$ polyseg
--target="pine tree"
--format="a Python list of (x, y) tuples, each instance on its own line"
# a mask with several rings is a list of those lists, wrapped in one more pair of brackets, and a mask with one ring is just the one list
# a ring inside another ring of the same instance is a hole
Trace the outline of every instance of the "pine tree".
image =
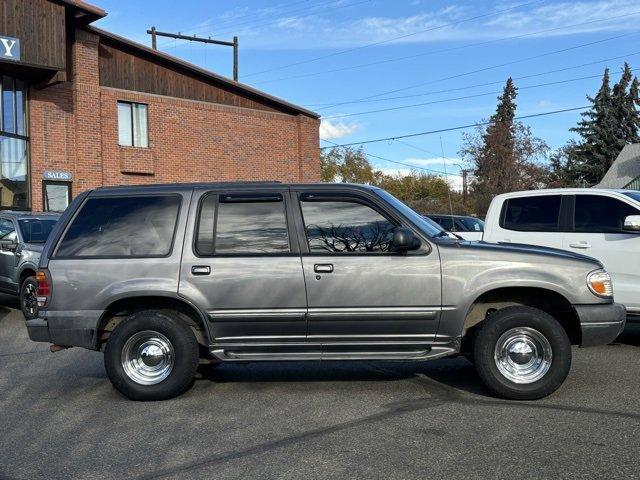
[(486, 128), (479, 127), (475, 134), (465, 134), (463, 138), (464, 146), (460, 153), (474, 165), (472, 186), (476, 203), (476, 211), (481, 214), (486, 211), (494, 195), (521, 189), (535, 188), (541, 180), (541, 168), (534, 163), (534, 159), (547, 150), (546, 144), (532, 135), (528, 127), (515, 120), (517, 90), (511, 77), (506, 82), (502, 95), (498, 97), (496, 112), (490, 118)]
[(618, 120), (619, 113), (615, 109), (612, 91), (610, 85), (609, 69), (605, 69), (601, 86), (595, 97), (586, 96), (593, 106), (587, 111), (581, 114), (583, 118), (577, 127), (570, 129), (581, 137), (581, 141), (577, 142), (568, 149), (567, 153), (569, 160), (574, 167), (574, 183), (594, 185), (600, 181), (622, 148), (618, 138), (620, 130)]
[(567, 164), (563, 169), (568, 172), (567, 183), (577, 185), (593, 185), (598, 183), (626, 144), (640, 142), (640, 98), (639, 94), (640, 84), (633, 76), (630, 66), (625, 62), (620, 80), (611, 88), (608, 68), (605, 70), (601, 87), (595, 97), (587, 97), (592, 104), (590, 110), (582, 114), (583, 119), (579, 122), (577, 127), (570, 129), (580, 136), (579, 140), (568, 144), (564, 149)]
[(625, 62), (622, 75), (618, 83), (614, 84), (612, 100), (618, 128), (617, 137), (619, 151), (628, 143), (634, 143), (638, 141), (638, 112), (636, 108), (631, 89), (632, 84), (635, 84), (635, 89), (637, 89), (637, 79), (634, 79), (629, 64)]
[(627, 127), (630, 132), (629, 136), (627, 138), (627, 143), (640, 143), (640, 110), (637, 108), (640, 108), (640, 83), (637, 77), (634, 77), (629, 89), (629, 93), (626, 97), (626, 108), (629, 113), (628, 127)]

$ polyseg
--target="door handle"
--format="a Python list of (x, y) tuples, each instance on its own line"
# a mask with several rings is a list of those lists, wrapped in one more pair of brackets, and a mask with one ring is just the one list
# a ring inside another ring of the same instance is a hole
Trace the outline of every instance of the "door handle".
[(572, 243), (568, 245), (572, 248), (582, 249), (586, 249), (591, 248), (591, 244), (590, 244), (586, 242), (580, 242), (576, 243)]
[(209, 275), (211, 272), (211, 267), (209, 266), (192, 266), (191, 269), (191, 273), (194, 275)]
[(334, 269), (334, 268), (333, 264), (315, 264), (314, 267), (314, 272), (317, 273), (332, 273)]

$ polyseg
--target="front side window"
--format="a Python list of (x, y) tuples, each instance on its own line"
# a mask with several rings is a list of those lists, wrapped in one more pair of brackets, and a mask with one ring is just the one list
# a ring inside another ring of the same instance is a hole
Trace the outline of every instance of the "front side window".
[(319, 200), (308, 201), (303, 198), (301, 204), (307, 238), (310, 252), (325, 253), (376, 253), (387, 252), (391, 250), (394, 228), (397, 226), (371, 207), (352, 200)]
[(148, 148), (148, 132), (147, 105), (138, 103), (126, 102), (118, 102), (118, 127), (119, 145), (124, 146), (130, 146)]
[(25, 81), (4, 75), (0, 77), (0, 206), (6, 208), (27, 209), (29, 205), (29, 174), (28, 155), (29, 143), (26, 114), (27, 109), (26, 98), (27, 87)]
[(598, 195), (576, 195), (575, 208), (575, 232), (602, 233), (622, 233), (625, 217), (632, 215), (640, 215), (640, 211), (632, 206), (614, 198)]
[(21, 233), (25, 243), (31, 243), (44, 244), (49, 236), (55, 225), (58, 220), (52, 219), (20, 219), (18, 222)]
[(17, 236), (14, 225), (12, 221), (8, 219), (0, 219), (0, 241), (17, 241)]
[(222, 255), (261, 255), (286, 254), (290, 252), (290, 245), (286, 220), (285, 205), (281, 194), (272, 194), (264, 196), (222, 195), (209, 194), (202, 200), (196, 243), (196, 251), (201, 256)]
[(56, 252), (56, 257), (163, 257), (170, 254), (181, 201), (181, 197), (177, 195), (166, 195), (162, 196), (143, 196), (91, 198), (85, 202), (67, 230)]
[(45, 181), (43, 187), (43, 207), (45, 212), (62, 212), (67, 208), (71, 201), (71, 184), (66, 182)]
[(561, 199), (561, 195), (544, 195), (540, 196), (536, 196), (507, 199), (505, 207), (504, 216), (501, 222), (501, 227), (509, 230), (522, 231), (554, 232), (558, 231), (559, 218)]

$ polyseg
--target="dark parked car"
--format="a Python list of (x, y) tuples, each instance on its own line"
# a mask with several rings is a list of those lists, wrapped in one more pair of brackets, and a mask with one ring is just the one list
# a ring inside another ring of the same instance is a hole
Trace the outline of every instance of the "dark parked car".
[(54, 343), (53, 352), (72, 345), (103, 351), (107, 375), (118, 390), (132, 399), (158, 400), (180, 394), (190, 385), (201, 358), (213, 362), (239, 362), (305, 360), (424, 360), (462, 354), (472, 358), (481, 378), (496, 395), (518, 399), (534, 399), (550, 394), (562, 384), (571, 366), (571, 343), (585, 346), (609, 343), (625, 325), (625, 307), (614, 303), (610, 278), (599, 261), (573, 253), (520, 245), (498, 245), (457, 240), (386, 192), (375, 187), (339, 184), (283, 185), (269, 182), (102, 188), (80, 194), (67, 209), (46, 244), (37, 275), (40, 316), (26, 322), (31, 340)]
[(35, 277), (42, 249), (59, 216), (58, 214), (51, 214), (5, 211), (0, 211), (0, 291), (19, 296), (21, 310), (27, 319), (36, 318), (38, 311), (36, 292), (37, 285)]
[(426, 217), (432, 220), (446, 230), (457, 234), (467, 240), (481, 240), (483, 235), (484, 227), (484, 222), (480, 219), (475, 217), (469, 216), (438, 214), (427, 214)]

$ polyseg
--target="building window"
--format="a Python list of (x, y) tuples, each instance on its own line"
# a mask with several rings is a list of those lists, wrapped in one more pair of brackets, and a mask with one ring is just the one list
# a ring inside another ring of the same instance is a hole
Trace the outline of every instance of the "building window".
[(148, 142), (147, 105), (138, 103), (124, 102), (118, 101), (118, 125), (119, 145), (124, 146), (130, 146), (148, 148)]
[(29, 168), (28, 157), (29, 143), (27, 119), (26, 81), (3, 75), (0, 79), (0, 208), (29, 209)]
[(43, 181), (43, 210), (47, 212), (63, 212), (71, 202), (72, 195), (71, 190), (71, 184), (67, 182), (47, 181)]

